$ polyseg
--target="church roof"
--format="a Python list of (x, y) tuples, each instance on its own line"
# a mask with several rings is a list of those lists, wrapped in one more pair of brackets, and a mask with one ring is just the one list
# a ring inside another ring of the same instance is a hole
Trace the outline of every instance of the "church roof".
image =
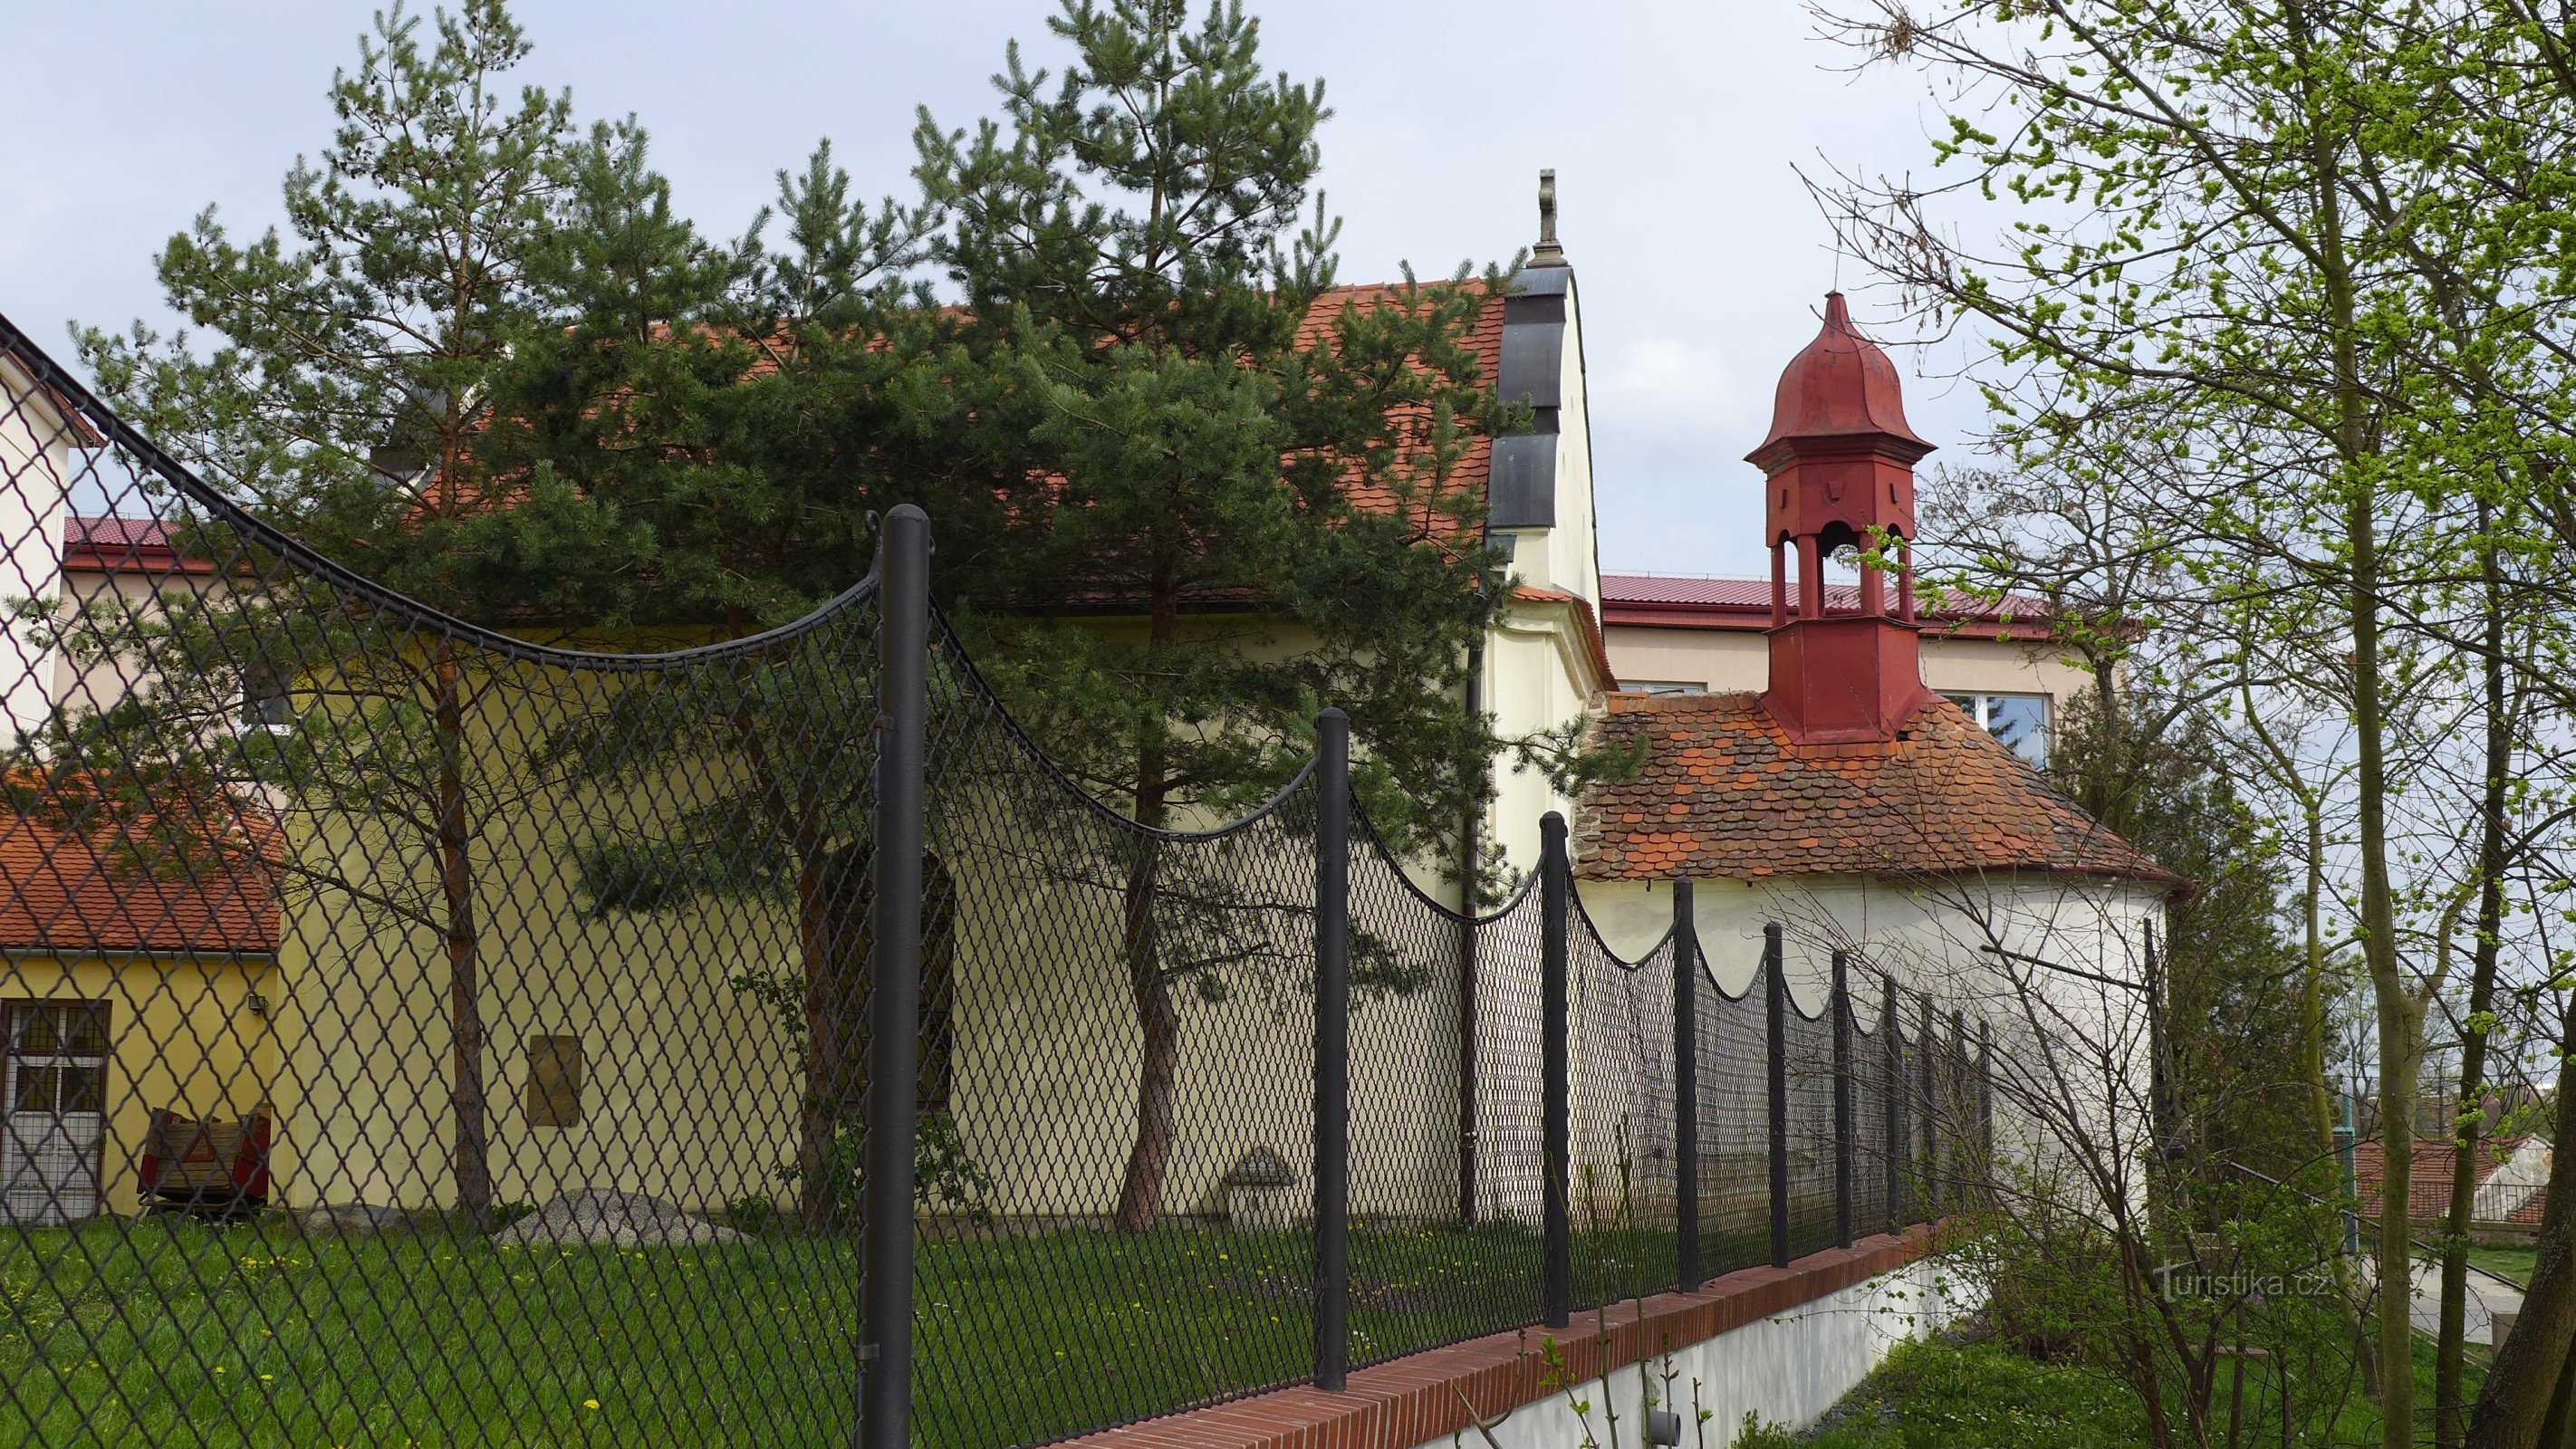
[(1936, 696), (1888, 743), (1796, 745), (1755, 694), (1612, 696), (1596, 728), (1606, 742), (1648, 740), (1647, 760), (1633, 779), (1593, 787), (1579, 805), (1577, 828), (1578, 876), (1585, 880), (1744, 879), (1820, 874), (1947, 876), (2028, 870), (2124, 878), (2177, 887), (2186, 883), (2118, 838), (1956, 707)]

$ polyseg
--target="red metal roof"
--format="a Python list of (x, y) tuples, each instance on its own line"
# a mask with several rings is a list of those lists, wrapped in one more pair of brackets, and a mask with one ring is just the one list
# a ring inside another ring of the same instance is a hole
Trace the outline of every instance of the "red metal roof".
[[(1770, 584), (1768, 579), (1604, 574), (1601, 581), (1604, 624), (1759, 632), (1770, 628)], [(1919, 618), (1927, 634), (2037, 642), (2050, 638), (2044, 601), (2013, 594), (1997, 605), (1976, 604), (1924, 610)], [(1856, 611), (1860, 604), (1856, 585), (1830, 584), (1825, 591), (1828, 611)], [(1797, 615), (1793, 589), (1790, 614)]]
[(77, 571), (205, 574), (213, 572), (212, 560), (180, 557), (173, 544), (168, 526), (160, 519), (109, 516), (75, 517), (67, 520), (63, 567)]
[(1991, 871), (2067, 872), (2129, 878), (2177, 887), (2186, 884), (2107, 830), (1958, 708), (1936, 696), (1888, 743), (1797, 745), (1754, 693), (1612, 697), (1597, 727), (1605, 740), (1647, 739), (1650, 752), (1636, 777), (1589, 790), (1579, 810), (1580, 877), (1591, 880), (1744, 879), (1806, 874), (1950, 876)]

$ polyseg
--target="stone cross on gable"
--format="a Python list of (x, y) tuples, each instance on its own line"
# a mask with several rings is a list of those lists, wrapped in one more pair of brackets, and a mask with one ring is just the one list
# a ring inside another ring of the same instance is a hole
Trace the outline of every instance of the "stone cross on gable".
[(1554, 169), (1543, 169), (1540, 173), (1539, 194), (1540, 236), (1528, 262), (1530, 266), (1567, 266), (1565, 255), (1556, 235), (1557, 201)]

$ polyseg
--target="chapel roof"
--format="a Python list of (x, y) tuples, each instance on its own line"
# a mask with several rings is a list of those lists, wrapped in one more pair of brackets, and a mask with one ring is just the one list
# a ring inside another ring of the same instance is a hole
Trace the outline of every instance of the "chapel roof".
[(1931, 450), (1911, 429), (1903, 412), (1901, 380), (1886, 352), (1856, 329), (1842, 293), (1829, 292), (1820, 333), (1785, 368), (1775, 390), (1775, 413), (1768, 435), (1748, 457), (1759, 460), (1778, 444), (1798, 439), (1878, 436), (1907, 450), (1909, 458)]
[(1617, 689), (1616, 676), (1610, 664), (1600, 624), (1589, 601), (1572, 592), (1517, 583), (1512, 590), (1516, 602), (1559, 605), (1570, 608), (1577, 622), (1589, 662), (1605, 690)]
[(1576, 827), (1579, 878), (1596, 881), (1839, 875), (1959, 876), (1988, 872), (2074, 873), (2181, 887), (2186, 882), (2122, 841), (1946, 699), (1932, 698), (1890, 742), (1797, 745), (1754, 693), (1655, 696), (1613, 695), (1595, 724), (1602, 742), (1648, 741), (1646, 761), (1633, 779), (1592, 786), (1579, 805)]
[[(42, 434), (42, 441), (52, 442), (57, 434), (72, 447), (85, 449), (103, 446), (104, 439), (87, 417), (58, 389), (36, 383), (37, 393), (56, 417), (39, 428), (30, 426)], [(32, 356), (40, 366), (48, 365), (40, 353), (13, 345), (5, 334), (0, 334), (0, 356), (24, 367)], [(22, 412), (21, 396), (13, 396), (20, 384), (13, 382), (8, 390), (0, 392), (0, 417)]]

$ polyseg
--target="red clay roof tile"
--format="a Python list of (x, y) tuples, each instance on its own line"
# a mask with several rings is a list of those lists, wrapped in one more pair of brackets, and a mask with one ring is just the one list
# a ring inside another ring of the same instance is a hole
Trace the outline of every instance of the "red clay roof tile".
[(1613, 695), (1595, 729), (1604, 740), (1647, 739), (1648, 757), (1634, 779), (1593, 787), (1578, 810), (1579, 875), (1586, 880), (1648, 880), (1680, 877), (1746, 879), (1802, 874), (1953, 875), (1991, 871), (2073, 872), (2181, 886), (2184, 882), (2116, 837), (1953, 705), (1936, 697), (1888, 744), (1795, 745), (1754, 693), (1663, 696)]
[(48, 820), (49, 809), (0, 813), (0, 947), (72, 954), (117, 950), (147, 950), (196, 955), (261, 954), (278, 949), (281, 917), (271, 877), (280, 842), (273, 827), (244, 816), (238, 826), (250, 839), (196, 853), (188, 868), (157, 871), (125, 858), (102, 833), (64, 828)]
[[(2409, 1217), (2418, 1220), (2444, 1218), (2449, 1213), (2456, 1145), (2447, 1135), (2414, 1138), (2408, 1187)], [(2362, 1213), (2373, 1212), (2383, 1179), (2386, 1145), (2383, 1139), (2365, 1139), (2353, 1145), (2354, 1179)], [(2473, 1163), (2480, 1187), (2529, 1138), (2527, 1133), (2487, 1139)], [(2537, 1191), (2516, 1215), (2517, 1220), (2527, 1213), (2536, 1222), (2544, 1197)]]

